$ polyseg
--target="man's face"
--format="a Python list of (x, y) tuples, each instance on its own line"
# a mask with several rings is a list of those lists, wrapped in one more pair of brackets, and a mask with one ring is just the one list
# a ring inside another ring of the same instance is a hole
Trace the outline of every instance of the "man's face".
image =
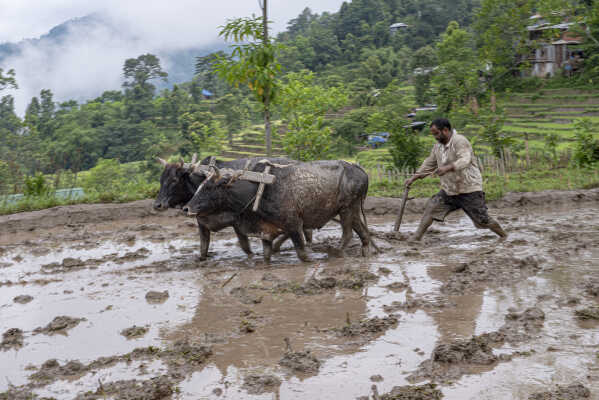
[(446, 144), (449, 140), (450, 136), (450, 132), (448, 128), (444, 128), (443, 130), (438, 129), (435, 125), (433, 125), (429, 128), (431, 133), (439, 143), (444, 144)]

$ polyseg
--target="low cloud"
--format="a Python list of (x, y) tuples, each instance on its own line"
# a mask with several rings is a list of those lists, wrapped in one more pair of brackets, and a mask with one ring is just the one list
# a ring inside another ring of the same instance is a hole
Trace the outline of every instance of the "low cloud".
[[(190, 49), (210, 49), (223, 44), (218, 37), (218, 27), (228, 19), (259, 14), (260, 10), (256, 1), (240, 0), (223, 0), (219, 2), (210, 2), (199, 0), (175, 0), (166, 2), (162, 0), (106, 0), (100, 1), (48, 0), (34, 6), (31, 1), (24, 0), (8, 5), (6, 0), (0, 0), (0, 9), (11, 9), (10, 13), (0, 17), (0, 41), (13, 40), (17, 37), (40, 37), (40, 26), (51, 24), (44, 29), (44, 33), (60, 22), (78, 16), (93, 14), (93, 19), (85, 18), (78, 23), (73, 23), (59, 42), (39, 41), (20, 41), (21, 50), (19, 54), (8, 57), (0, 62), (0, 67), (6, 69), (15, 68), (19, 90), (7, 92), (14, 96), (17, 112), (22, 115), (31, 98), (38, 95), (41, 89), (51, 89), (57, 101), (72, 99), (81, 101), (98, 96), (104, 91), (120, 89), (122, 82), (122, 67), (125, 60), (149, 52), (159, 56), (179, 50)], [(309, 1), (302, 4), (294, 1), (270, 0), (269, 5), (273, 31), (280, 31), (307, 6), (316, 12), (336, 11), (343, 1), (337, 0)], [(23, 24), (33, 26), (31, 36), (21, 29)], [(169, 68), (168, 59), (161, 57), (163, 68)]]

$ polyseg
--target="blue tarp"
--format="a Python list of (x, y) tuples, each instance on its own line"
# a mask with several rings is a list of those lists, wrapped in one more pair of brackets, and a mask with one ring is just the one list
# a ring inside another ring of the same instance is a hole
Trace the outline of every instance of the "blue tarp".
[(208, 97), (212, 97), (213, 95), (213, 93), (207, 90), (203, 89), (202, 90), (202, 95)]

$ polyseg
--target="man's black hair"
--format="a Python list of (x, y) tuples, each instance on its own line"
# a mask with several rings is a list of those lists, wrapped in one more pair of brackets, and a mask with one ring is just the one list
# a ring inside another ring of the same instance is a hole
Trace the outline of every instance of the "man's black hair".
[(450, 132), (452, 129), (451, 125), (448, 119), (444, 118), (437, 118), (431, 122), (431, 127), (434, 125), (437, 129), (442, 130), (445, 128), (448, 128)]

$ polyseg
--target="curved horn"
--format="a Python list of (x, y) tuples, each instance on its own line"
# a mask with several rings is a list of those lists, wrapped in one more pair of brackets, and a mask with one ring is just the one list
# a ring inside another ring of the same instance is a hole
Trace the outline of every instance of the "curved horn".
[(211, 166), (212, 171), (211, 178), (217, 177), (216, 178), (220, 177), (220, 170), (219, 168), (215, 166)]
[(167, 166), (168, 165), (167, 161), (166, 161), (163, 159), (159, 157), (156, 157), (156, 159), (158, 162), (164, 166)]
[(202, 190), (206, 183), (207, 182), (211, 180), (215, 174), (215, 171), (213, 171), (209, 173), (205, 179), (200, 185), (194, 194), (194, 196)]
[(186, 163), (185, 162), (184, 160), (181, 156), (179, 161), (180, 161), (181, 166), (182, 166)]
[(191, 164), (195, 164), (197, 161), (197, 153), (194, 153), (192, 156)]

